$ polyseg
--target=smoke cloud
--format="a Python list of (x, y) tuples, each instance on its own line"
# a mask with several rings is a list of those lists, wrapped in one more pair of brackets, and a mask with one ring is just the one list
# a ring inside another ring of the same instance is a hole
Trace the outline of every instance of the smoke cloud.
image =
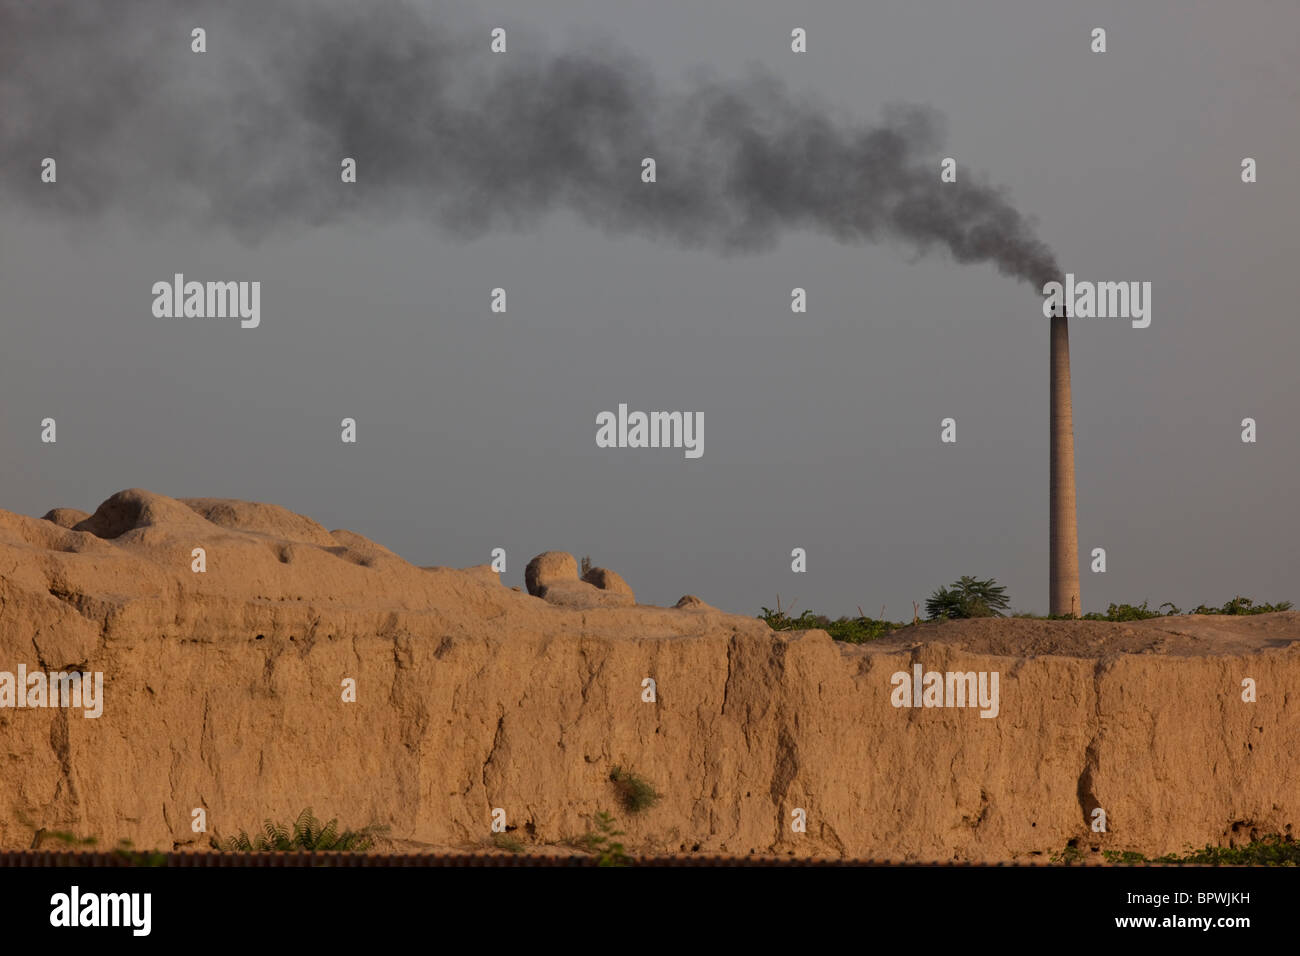
[[(623, 50), (588, 46), (557, 54), (510, 25), (506, 55), (489, 52), (489, 26), (448, 25), (441, 14), (393, 0), (342, 5), (328, 0), (189, 2), (146, 0), (88, 3), (83, 0), (0, 0), (0, 184), (9, 200), (68, 216), (127, 215), (147, 224), (180, 219), (228, 229), (245, 241), (359, 217), (416, 217), (465, 238), (530, 225), (552, 211), (567, 210), (598, 229), (731, 253), (762, 251), (793, 230), (816, 231), (850, 243), (895, 240), (920, 251), (945, 250), (959, 263), (991, 263), (1003, 274), (1040, 285), (1060, 275), (1051, 252), (1002, 192), (962, 170), (955, 185), (939, 182), (942, 119), (923, 107), (892, 107), (873, 126), (839, 116), (823, 104), (797, 96), (764, 70), (730, 82), (696, 75), (669, 88)], [(48, 155), (59, 161), (57, 187), (39, 182), (40, 161)], [(343, 156), (357, 159), (358, 183), (343, 185), (338, 177)], [(190, 52), (190, 30), (207, 30), (207, 53)], [(642, 158), (657, 160), (657, 183), (641, 182)]]

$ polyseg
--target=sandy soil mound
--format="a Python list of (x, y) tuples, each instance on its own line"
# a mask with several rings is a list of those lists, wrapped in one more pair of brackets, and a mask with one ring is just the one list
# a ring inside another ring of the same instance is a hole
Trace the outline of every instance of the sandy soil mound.
[(105, 539), (115, 539), (129, 532), (164, 524), (171, 527), (194, 526), (193, 515), (189, 514), (181, 503), (175, 500), (140, 489), (128, 489), (112, 496), (103, 502), (92, 515), (75, 526), (74, 530), (90, 533)]
[(315, 521), (278, 506), (227, 499), (187, 498), (180, 501), (203, 518), (223, 528), (263, 534), (272, 537), (330, 547), (337, 544), (329, 532)]
[(49, 521), (69, 530), (82, 521), (90, 517), (89, 513), (75, 509), (65, 508), (55, 508), (45, 514), (43, 520)]

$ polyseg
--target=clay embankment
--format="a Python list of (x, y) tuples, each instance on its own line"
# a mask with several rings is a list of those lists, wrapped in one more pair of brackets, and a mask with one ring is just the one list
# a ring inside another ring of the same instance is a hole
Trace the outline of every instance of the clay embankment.
[[(823, 633), (777, 634), (755, 619), (725, 614), (695, 600), (673, 609), (637, 605), (622, 578), (602, 572), (581, 583), (560, 557), (539, 564), (534, 596), (504, 587), (490, 570), (419, 569), (371, 541), (265, 504), (164, 497), (134, 490), (113, 496), (92, 515), (61, 509), (40, 520), (0, 511), (0, 671), (100, 671), (105, 676), (102, 717), (67, 708), (0, 708), (0, 848), (27, 848), (39, 828), (96, 836), (105, 847), (127, 837), (139, 848), (206, 847), (208, 837), (293, 817), (306, 805), (349, 826), (388, 825), (393, 848), (472, 847), (486, 844), (492, 807), (504, 808), (514, 836), (533, 847), (586, 832), (597, 809), (614, 810), (631, 851), (805, 854), (904, 859), (1041, 859), (1069, 843), (1157, 854), (1290, 829), (1300, 816), (1300, 614), (1164, 619), (1129, 625), (1001, 620), (922, 626), (860, 648), (836, 644)], [(982, 718), (978, 708), (895, 708), (891, 674), (922, 670), (999, 673), (997, 717)], [(616, 763), (645, 776), (663, 793), (659, 805), (635, 818), (619, 810), (607, 775)], [(1106, 810), (1108, 833), (1090, 832), (1091, 810)], [(191, 832), (191, 811), (207, 811), (208, 834)], [(807, 811), (807, 833), (790, 831), (795, 807)], [(1256, 681), (1258, 702), (1242, 702), (1242, 679)], [(641, 701), (646, 676), (657, 682), (657, 702)], [(356, 703), (342, 701), (342, 681), (356, 681)], [(191, 570), (197, 547), (205, 549), (206, 573)]]

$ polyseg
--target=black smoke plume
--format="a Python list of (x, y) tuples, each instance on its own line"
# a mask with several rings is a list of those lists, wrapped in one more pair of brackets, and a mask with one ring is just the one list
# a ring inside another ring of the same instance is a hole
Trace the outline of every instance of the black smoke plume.
[[(962, 173), (956, 185), (939, 182), (941, 121), (925, 108), (891, 108), (875, 126), (846, 121), (821, 104), (797, 97), (769, 73), (757, 71), (741, 80), (690, 79), (669, 90), (633, 58), (611, 46), (552, 53), (507, 23), (508, 53), (489, 52), (489, 26), (447, 25), (445, 16), (396, 0), (343, 4), (326, 0), (113, 0), (0, 0), (0, 189), (5, 197), (55, 214), (126, 214), (147, 223), (179, 219), (228, 228), (245, 240), (360, 216), (415, 216), (464, 237), (528, 225), (552, 210), (568, 210), (597, 228), (731, 253), (767, 249), (785, 232), (810, 229), (849, 243), (895, 239), (921, 251), (944, 248), (960, 263), (990, 262), (1002, 273), (1039, 285), (1059, 275), (1051, 252), (1001, 191)], [(47, 155), (59, 161), (56, 187), (39, 182), (40, 161)], [(346, 156), (358, 160), (358, 183), (341, 184), (339, 161)], [(640, 177), (642, 157), (655, 157), (659, 181), (647, 186)], [(206, 28), (208, 53), (190, 52), (190, 30)]]

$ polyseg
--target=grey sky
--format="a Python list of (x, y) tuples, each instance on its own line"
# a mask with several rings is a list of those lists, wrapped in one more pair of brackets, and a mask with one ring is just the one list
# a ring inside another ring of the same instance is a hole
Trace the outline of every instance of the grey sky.
[[(1, 186), (0, 507), (37, 515), (56, 505), (89, 509), (121, 487), (274, 502), (381, 542), (419, 564), (485, 563), (493, 547), (506, 547), (513, 584), (541, 550), (567, 549), (620, 571), (645, 602), (670, 603), (690, 591), (731, 611), (754, 612), (780, 595), (800, 609), (910, 617), (911, 603), (963, 573), (997, 577), (1019, 609), (1043, 610), (1047, 602), (1047, 325), (1039, 296), (988, 266), (955, 264), (943, 253), (918, 258), (907, 246), (845, 245), (806, 231), (748, 257), (677, 247), (671, 241), (606, 235), (563, 211), (519, 230), (452, 237), (409, 216), (289, 229), (252, 242), (165, 214), (141, 219), (111, 205), (97, 218), (49, 217), (10, 199), (36, 188), (62, 189), (89, 172), (72, 142), (59, 145), (60, 185), (34, 186), (40, 158), (51, 153), (34, 143), (29, 168), (6, 168)], [(670, 90), (702, 66), (724, 81), (758, 63), (869, 127), (883, 108), (906, 101), (946, 116), (946, 147), (963, 176), (976, 172), (1034, 219), (1064, 268), (1083, 278), (1153, 282), (1153, 321), (1078, 320), (1071, 326), (1081, 565), (1085, 609), (1111, 602), (1297, 598), (1295, 293), (1300, 9), (1293, 3), (480, 3), (470, 22), (506, 27), (513, 47), (531, 30), (554, 50), (609, 38), (639, 55)], [(623, 403), (704, 412), (706, 453), (686, 461), (679, 450), (598, 450), (595, 414)], [(263, 325), (152, 317), (150, 285), (183, 271), (190, 279), (261, 279)], [(495, 285), (509, 291), (509, 313), (492, 316), (487, 297)], [(339, 419), (353, 416), (360, 433), (356, 447), (339, 442)], [(958, 444), (939, 445), (939, 419), (958, 418)], [(789, 53), (789, 29), (808, 28), (810, 53)], [(1104, 25), (1109, 53), (1088, 52), (1089, 29)], [(1085, 570), (1091, 548), (1106, 547), (1110, 571)], [(1238, 178), (1243, 155), (1259, 160), (1260, 183)], [(810, 571), (790, 573), (790, 548), (807, 548)], [(1259, 421), (1259, 444), (1238, 440), (1242, 417)], [(39, 420), (56, 417), (60, 441), (39, 442)], [(793, 286), (808, 289), (809, 313), (791, 314)], [(216, 138), (230, 116), (195, 115)]]

